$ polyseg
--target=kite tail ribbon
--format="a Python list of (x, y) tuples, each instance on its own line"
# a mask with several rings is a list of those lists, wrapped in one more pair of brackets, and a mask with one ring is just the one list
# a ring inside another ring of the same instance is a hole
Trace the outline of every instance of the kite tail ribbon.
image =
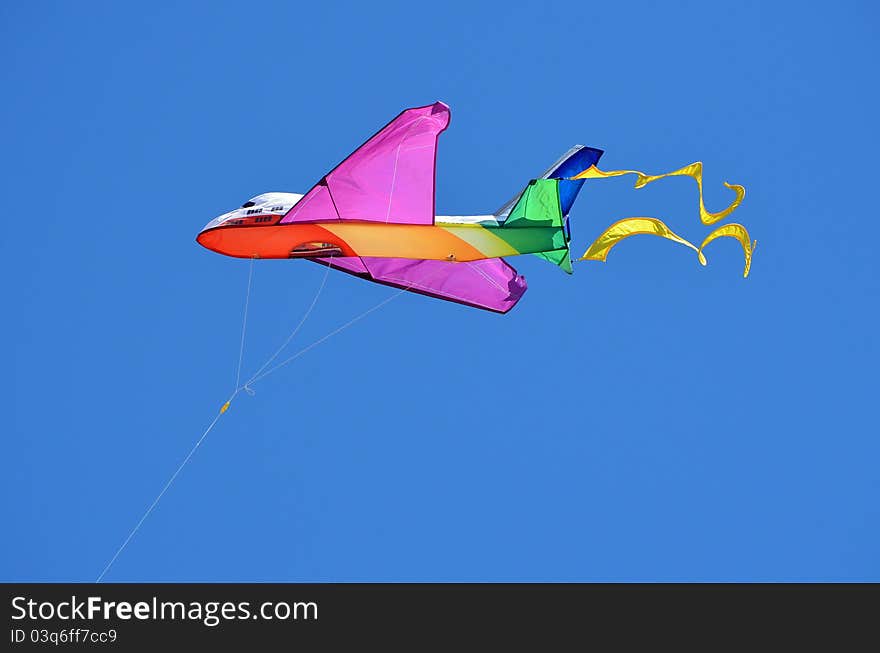
[(699, 200), (700, 218), (704, 225), (714, 224), (731, 214), (743, 201), (745, 194), (745, 188), (740, 185), (724, 182), (725, 186), (735, 192), (736, 196), (732, 203), (724, 210), (714, 213), (708, 211), (705, 207), (703, 197), (703, 185), (702, 181), (703, 167), (702, 162), (696, 162), (679, 169), (668, 173), (656, 175), (648, 175), (642, 172), (633, 170), (602, 171), (594, 165), (571, 178), (575, 180), (585, 179), (610, 178), (630, 174), (637, 175), (638, 179), (635, 184), (635, 188), (641, 188), (650, 183), (667, 177), (678, 176), (687, 176), (692, 178), (696, 181), (699, 192)]
[[(706, 260), (703, 254), (704, 247), (719, 237), (730, 237), (736, 239), (742, 246), (745, 258), (744, 278), (749, 275), (752, 255), (757, 243), (751, 240), (748, 231), (740, 224), (732, 223), (718, 227), (707, 236), (699, 247), (676, 234), (658, 218), (634, 217), (621, 220), (608, 227), (590, 246), (580, 260), (592, 260), (605, 261), (608, 253), (617, 243), (624, 239), (637, 234), (652, 234), (685, 245), (695, 251), (701, 264), (706, 266)], [(575, 180), (608, 178), (631, 174), (638, 176), (634, 188), (641, 188), (650, 183), (667, 177), (678, 176), (688, 176), (696, 181), (699, 193), (699, 209), (701, 222), (706, 225), (712, 225), (730, 215), (743, 201), (746, 189), (741, 185), (724, 182), (725, 186), (735, 192), (735, 198), (725, 209), (712, 213), (705, 208), (703, 194), (703, 162), (695, 162), (680, 169), (667, 173), (656, 175), (648, 175), (640, 171), (632, 170), (620, 170), (604, 171), (599, 169), (594, 165), (571, 178)]]
[(741, 245), (744, 251), (745, 263), (743, 277), (746, 278), (749, 274), (752, 256), (753, 252), (757, 245), (757, 241), (752, 241), (747, 230), (743, 225), (735, 223), (731, 223), (719, 227), (710, 233), (704, 240), (700, 246), (699, 251), (700, 256), (702, 256), (702, 250), (712, 241), (720, 237), (731, 237), (737, 240)]
[(659, 219), (646, 217), (634, 217), (620, 220), (609, 227), (592, 243), (580, 260), (588, 260), (605, 261), (608, 253), (615, 245), (626, 238), (640, 234), (652, 234), (684, 245), (695, 251), (701, 264), (706, 266), (706, 260), (700, 249), (685, 239), (677, 235)]
[(695, 251), (701, 264), (705, 266), (707, 262), (703, 254), (703, 249), (711, 242), (720, 237), (731, 237), (739, 241), (744, 250), (745, 258), (744, 278), (748, 276), (750, 268), (752, 254), (757, 243), (751, 241), (748, 232), (744, 226), (734, 223), (721, 226), (710, 233), (698, 247), (675, 233), (659, 219), (646, 217), (634, 217), (621, 220), (608, 227), (590, 246), (580, 260), (588, 260), (605, 261), (610, 250), (619, 242), (634, 235), (647, 234), (658, 236), (684, 245)]

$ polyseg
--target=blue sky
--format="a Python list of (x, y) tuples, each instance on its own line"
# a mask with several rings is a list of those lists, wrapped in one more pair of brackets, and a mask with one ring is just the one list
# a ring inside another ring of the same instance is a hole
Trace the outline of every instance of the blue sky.
[[(879, 275), (875, 252), (877, 9), (870, 3), (583, 3), (519, 6), (515, 3), (164, 3), (7, 3), (2, 7), (0, 171), (7, 225), (0, 246), (7, 310), (0, 326), (11, 364), (2, 380), (7, 425), (0, 440), (0, 580), (93, 581), (210, 421), (234, 385), (248, 263), (204, 251), (193, 239), (206, 221), (264, 190), (303, 191), (402, 108), (444, 100), (454, 113), (438, 155), (438, 211), (450, 214), (491, 211), (575, 142), (604, 148), (603, 166), (661, 172), (702, 159), (709, 210), (727, 205), (726, 180), (747, 186), (747, 198), (735, 215), (759, 242), (750, 278), (743, 281), (740, 245), (726, 238), (708, 247), (706, 269), (684, 248), (645, 235), (619, 245), (604, 263), (581, 263), (571, 277), (532, 256), (512, 260), (531, 286), (517, 308), (505, 317), (417, 296), (402, 296), (238, 397), (105, 577), (109, 581), (673, 581), (880, 580), (880, 446), (875, 412)], [(587, 184), (572, 213), (577, 254), (606, 226), (625, 215), (654, 215), (697, 243), (709, 231), (697, 220), (695, 186), (687, 178), (663, 181), (636, 192), (628, 178)], [(254, 371), (296, 324), (320, 284), (324, 269), (304, 262), (260, 261), (255, 268), (244, 372)], [(334, 273), (293, 347), (306, 345), (395, 291)]]

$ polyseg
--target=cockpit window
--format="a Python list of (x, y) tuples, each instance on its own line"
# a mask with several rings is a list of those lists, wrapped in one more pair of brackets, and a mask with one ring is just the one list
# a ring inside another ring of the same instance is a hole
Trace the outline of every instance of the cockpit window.
[(253, 206), (255, 206), (255, 202), (251, 201), (248, 201), (243, 204), (242, 204), (241, 208), (249, 208)]

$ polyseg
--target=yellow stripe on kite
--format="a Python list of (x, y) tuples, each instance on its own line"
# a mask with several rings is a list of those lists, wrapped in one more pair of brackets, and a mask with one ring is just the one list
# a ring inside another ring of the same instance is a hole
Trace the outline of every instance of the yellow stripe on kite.
[(465, 224), (461, 225), (443, 224), (438, 226), (482, 253), (487, 258), (495, 258), (520, 254), (518, 250), (505, 240), (492, 231), (479, 225)]
[(648, 175), (642, 172), (633, 170), (625, 170), (603, 171), (592, 165), (571, 179), (591, 179), (615, 177), (634, 173), (638, 178), (635, 184), (635, 188), (640, 188), (654, 181), (673, 176), (688, 176), (694, 179), (698, 185), (700, 218), (704, 224), (711, 225), (728, 216), (741, 204), (745, 195), (745, 188), (740, 185), (724, 182), (725, 186), (736, 193), (736, 199), (725, 209), (716, 213), (712, 213), (706, 210), (703, 199), (703, 192), (702, 175), (703, 171), (702, 162), (695, 162), (678, 170), (658, 175)]

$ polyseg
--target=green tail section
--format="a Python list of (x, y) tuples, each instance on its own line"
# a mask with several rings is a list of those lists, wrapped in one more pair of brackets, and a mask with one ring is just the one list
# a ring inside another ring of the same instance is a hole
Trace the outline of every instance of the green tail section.
[(572, 274), (572, 265), (568, 245), (566, 244), (565, 250), (555, 250), (533, 254), (536, 256), (557, 265), (569, 274)]
[(569, 247), (569, 240), (560, 201), (558, 179), (539, 179), (530, 181), (504, 223), (502, 229), (513, 229), (523, 227), (556, 227), (559, 231), (553, 235), (553, 248), (534, 254), (537, 256), (557, 265), (571, 275), (572, 269)]

